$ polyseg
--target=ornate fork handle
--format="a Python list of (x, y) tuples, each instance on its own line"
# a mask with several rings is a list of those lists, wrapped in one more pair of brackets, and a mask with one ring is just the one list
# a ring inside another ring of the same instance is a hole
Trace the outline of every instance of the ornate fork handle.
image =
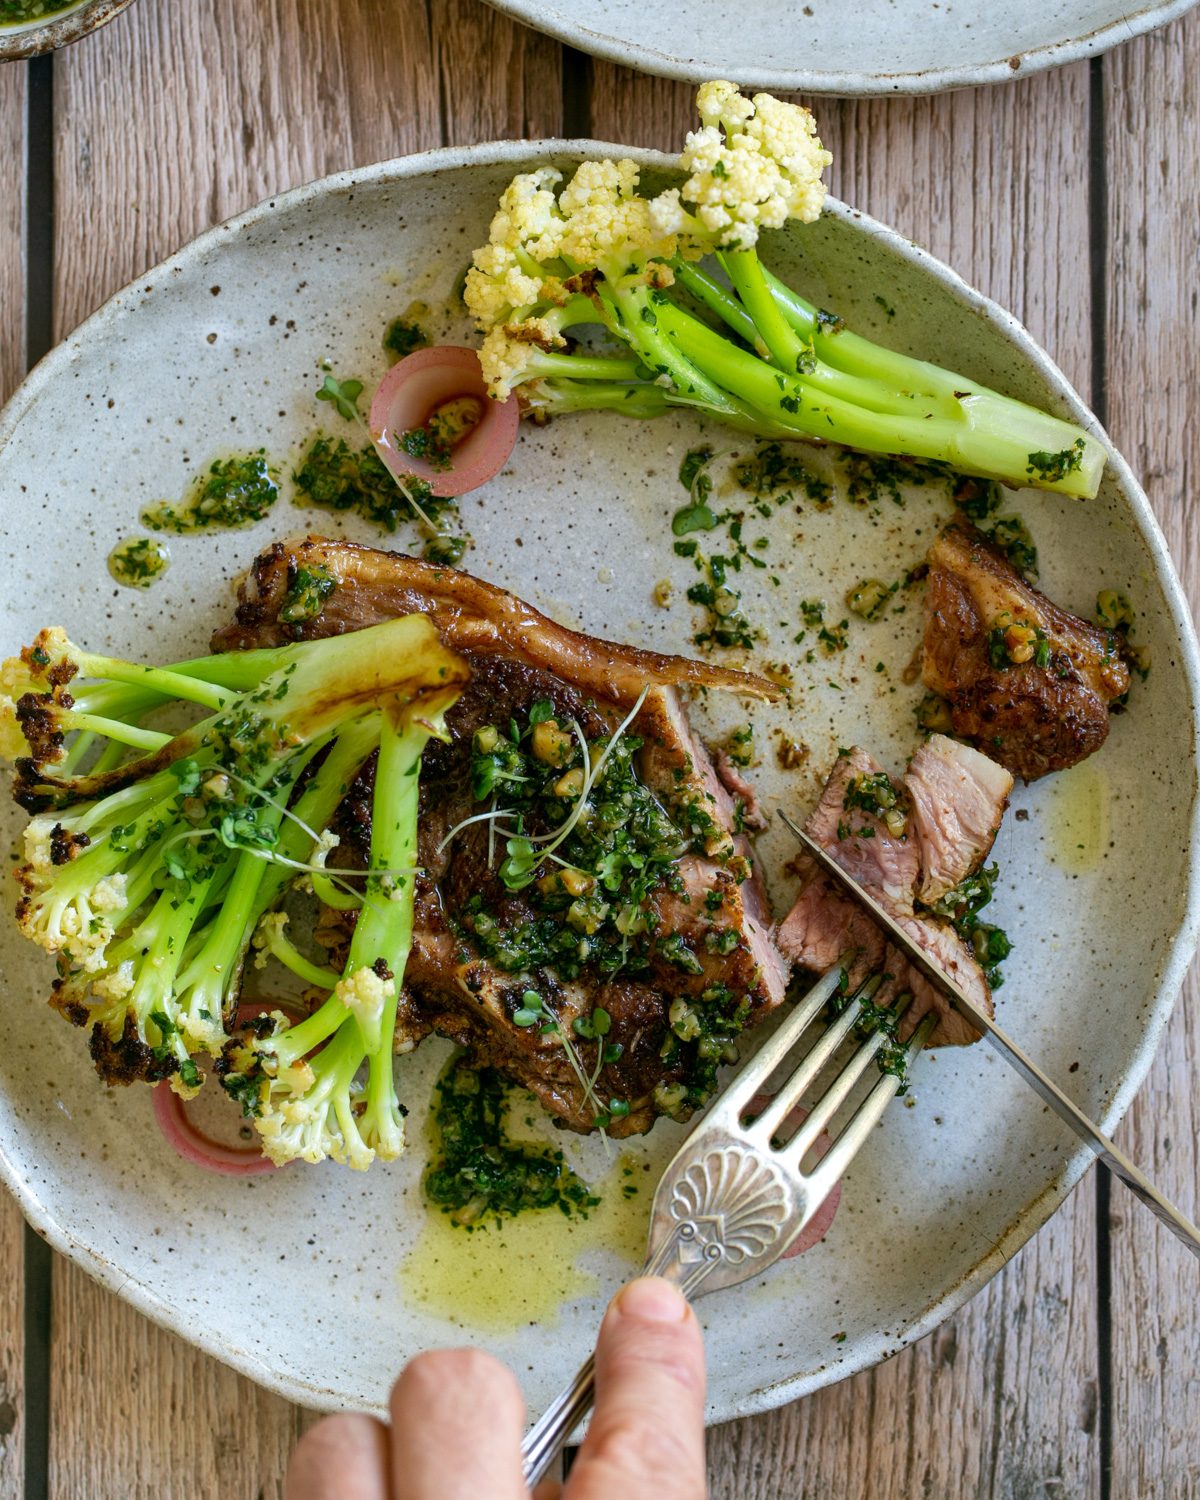
[[(786, 1176), (738, 1142), (726, 1139), (684, 1162), (677, 1159), (667, 1171), (655, 1199), (650, 1238), (651, 1248), (641, 1272), (670, 1280), (690, 1300), (731, 1280), (739, 1281), (772, 1263), (784, 1247), (791, 1210)], [(530, 1431), (522, 1447), (525, 1482), (534, 1486), (593, 1404), (595, 1367), (591, 1356)]]

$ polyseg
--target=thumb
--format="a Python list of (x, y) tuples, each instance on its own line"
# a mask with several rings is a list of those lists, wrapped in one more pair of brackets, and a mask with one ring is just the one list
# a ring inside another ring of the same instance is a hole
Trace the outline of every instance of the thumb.
[(613, 1300), (602, 1326), (596, 1350), (596, 1405), (589, 1429), (572, 1469), (562, 1500), (643, 1500), (702, 1500), (707, 1493), (704, 1439), (704, 1350), (698, 1319), (681, 1294), (665, 1280), (644, 1277), (630, 1284)]

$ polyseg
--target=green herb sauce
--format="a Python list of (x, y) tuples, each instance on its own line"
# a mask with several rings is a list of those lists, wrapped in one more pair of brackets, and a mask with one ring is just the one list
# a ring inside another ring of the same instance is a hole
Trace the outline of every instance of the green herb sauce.
[(337, 589), (337, 580), (322, 566), (318, 564), (308, 568), (299, 568), (290, 583), (279, 611), (279, 619), (286, 624), (301, 624), (316, 618), (321, 613), (325, 600)]
[(108, 558), (108, 568), (112, 577), (122, 586), (146, 589), (166, 571), (170, 562), (170, 554), (166, 543), (156, 538), (140, 537), (122, 540), (111, 551)]
[(935, 914), (948, 918), (955, 929), (973, 951), (983, 970), (989, 986), (994, 990), (1004, 984), (1000, 966), (1010, 953), (1013, 945), (1004, 930), (981, 920), (978, 914), (992, 899), (999, 870), (995, 863), (978, 870), (941, 898), (930, 908)]
[[(627, 733), (614, 740), (601, 735), (587, 742), (586, 756), (572, 727), (556, 719), (549, 700), (532, 703), (525, 722), (482, 726), (475, 734), (470, 772), (472, 796), (484, 808), (502, 806), (504, 826), (518, 831), (504, 838), (498, 881), (509, 891), (527, 893), (528, 907), (515, 919), (494, 908), (478, 891), (451, 920), (455, 931), (505, 973), (531, 974), (542, 968), (569, 982), (583, 976), (641, 975), (662, 962), (690, 977), (704, 972), (702, 953), (730, 954), (740, 942), (738, 931), (722, 919), (723, 894), (715, 889), (706, 895), (702, 948), (693, 947), (678, 931), (660, 935), (659, 894), (685, 895), (677, 862), (691, 851), (722, 864), (736, 882), (750, 873), (728, 833), (715, 823), (704, 800), (681, 776), (679, 792), (660, 800), (638, 777), (636, 759), (643, 740)], [(662, 1054), (666, 1067), (686, 1066), (686, 1077), (656, 1104), (663, 1114), (702, 1104), (714, 1088), (718, 1064), (736, 1059), (735, 1040), (751, 1015), (750, 997), (718, 982), (672, 1004)], [(527, 988), (513, 1022), (557, 1036), (580, 1075), (599, 1126), (628, 1113), (628, 1102), (596, 1095), (602, 1064), (619, 1059), (622, 1045), (608, 1040), (610, 1019), (602, 1008), (564, 1028), (542, 995)], [(574, 1036), (597, 1045), (582, 1060), (574, 1051)], [(532, 840), (544, 831), (555, 836), (549, 844)], [(574, 817), (582, 799), (588, 815)]]
[(637, 777), (634, 760), (643, 740), (628, 733), (612, 744), (604, 737), (590, 741), (588, 763), (572, 731), (554, 719), (549, 701), (534, 702), (525, 725), (483, 726), (475, 733), (471, 766), (471, 790), (478, 804), (498, 799), (509, 810), (504, 824), (531, 832), (563, 828), (585, 791), (586, 767), (610, 745), (604, 768), (587, 793), (588, 818), (580, 818), (553, 852), (562, 865), (544, 857), (545, 846), (521, 835), (506, 840), (499, 881), (511, 891), (528, 890), (539, 917), (514, 928), (486, 910), (481, 895), (469, 899), (459, 920), (483, 953), (504, 971), (513, 973), (550, 965), (563, 979), (576, 979), (589, 964), (605, 974), (645, 972), (656, 945), (649, 899), (658, 889), (682, 890), (676, 862), (696, 844), (699, 848), (715, 826), (704, 808), (683, 803), (669, 812)]
[(419, 324), (413, 319), (429, 311), (425, 304), (415, 303), (404, 314), (396, 318), (387, 326), (383, 338), (383, 347), (390, 365), (419, 349), (429, 345), (430, 339)]
[(504, 1128), (504, 1114), (511, 1087), (494, 1069), (471, 1069), (462, 1056), (452, 1061), (437, 1083), (433, 1118), (437, 1140), (433, 1160), (424, 1177), (425, 1197), (468, 1233), (488, 1220), (503, 1220), (530, 1209), (556, 1209), (567, 1217), (584, 1217), (601, 1202), (566, 1165), (562, 1152), (510, 1140)]
[(481, 421), (484, 413), (482, 403), (472, 395), (450, 399), (439, 406), (423, 426), (407, 430), (398, 436), (399, 447), (410, 457), (425, 462), (435, 471), (443, 471), (449, 468), (453, 460), (454, 450)]
[(186, 533), (213, 527), (236, 528), (255, 523), (267, 515), (277, 499), (279, 490), (276, 472), (261, 449), (253, 453), (214, 461), (196, 480), (182, 503), (162, 501), (142, 511), (141, 522), (152, 530)]
[(453, 500), (433, 496), (428, 483), (416, 477), (404, 482), (413, 499), (406, 497), (372, 445), (355, 450), (343, 439), (320, 434), (312, 440), (293, 476), (298, 502), (337, 512), (354, 511), (364, 519), (392, 533), (400, 523), (428, 518), (432, 522), (456, 507)]
[(71, 8), (78, 4), (80, 0), (0, 0), (0, 26), (15, 25), (48, 18)]

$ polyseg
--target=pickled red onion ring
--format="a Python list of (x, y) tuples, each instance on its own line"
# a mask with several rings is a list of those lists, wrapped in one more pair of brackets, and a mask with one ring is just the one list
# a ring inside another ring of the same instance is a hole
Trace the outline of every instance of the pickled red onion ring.
[[(235, 1147), (214, 1140), (199, 1130), (188, 1120), (184, 1101), (165, 1081), (157, 1084), (151, 1092), (155, 1117), (164, 1137), (180, 1157), (192, 1164), (221, 1175), (232, 1176), (258, 1175), (277, 1170), (276, 1164), (263, 1154), (258, 1146)], [(289, 1007), (264, 1002), (239, 1004), (235, 1018), (235, 1026), (243, 1026), (264, 1012)]]
[[(381, 381), (371, 403), (369, 426), (382, 460), (398, 479), (415, 477), (428, 481), (435, 497), (454, 497), (479, 487), (503, 468), (516, 442), (520, 418), (519, 403), (514, 396), (501, 403), (489, 397), (476, 350), (458, 346), (436, 346), (415, 351), (395, 364)], [(478, 399), (482, 416), (453, 449), (449, 468), (438, 469), (423, 459), (406, 453), (399, 445), (398, 435), (425, 426), (441, 405), (462, 396)]]
[(180, 1157), (192, 1164), (221, 1175), (232, 1176), (256, 1175), (277, 1170), (275, 1164), (260, 1152), (259, 1146), (233, 1147), (216, 1141), (195, 1128), (187, 1118), (183, 1100), (172, 1090), (168, 1082), (159, 1082), (152, 1091), (155, 1118), (165, 1138)]

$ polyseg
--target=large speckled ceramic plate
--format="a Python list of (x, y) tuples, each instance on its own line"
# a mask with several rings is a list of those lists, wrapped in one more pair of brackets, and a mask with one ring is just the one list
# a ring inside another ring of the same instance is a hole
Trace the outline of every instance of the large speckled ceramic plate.
[[(0, 644), (11, 651), (52, 620), (82, 641), (159, 661), (200, 651), (231, 608), (230, 582), (265, 542), (321, 519), (285, 500), (251, 531), (175, 539), (172, 571), (146, 595), (114, 586), (105, 555), (148, 500), (175, 496), (212, 455), (265, 444), (287, 469), (304, 434), (336, 417), (312, 400), (321, 360), (370, 382), (382, 373), (381, 328), (414, 299), (444, 305), (510, 174), (550, 158), (569, 164), (585, 148), (549, 142), (443, 152), (366, 169), (294, 192), (206, 235), (116, 297), (32, 373), (0, 425), (0, 509), (6, 585), (0, 593)], [(146, 1313), (266, 1384), (311, 1405), (380, 1404), (399, 1361), (424, 1347), (465, 1339), (487, 1346), (519, 1369), (533, 1407), (546, 1402), (590, 1344), (604, 1299), (628, 1273), (648, 1193), (623, 1204), (625, 1182), (648, 1183), (680, 1135), (669, 1122), (632, 1146), (632, 1178), (608, 1177), (601, 1142), (568, 1140), (569, 1156), (615, 1207), (575, 1236), (534, 1221), (488, 1241), (468, 1268), (429, 1226), (420, 1191), (430, 1085), (446, 1049), (435, 1041), (396, 1065), (413, 1143), (405, 1159), (358, 1176), (331, 1163), (238, 1182), (206, 1176), (176, 1158), (153, 1130), (146, 1092), (100, 1088), (79, 1035), (47, 1012), (48, 965), (19, 941), (7, 916), (0, 927), (5, 1046), (0, 1051), (0, 1170), (33, 1222), (56, 1246)], [(1041, 550), (1043, 584), (1056, 599), (1089, 614), (1100, 586), (1127, 591), (1155, 666), (1101, 753), (1084, 768), (1018, 793), (997, 850), (1003, 874), (995, 908), (1017, 943), (999, 1009), (1012, 1033), (1110, 1129), (1145, 1072), (1194, 943), (1196, 652), (1179, 589), (1142, 492), (1114, 453), (1098, 500), (1085, 504), (1025, 492), (1013, 498)], [(817, 1249), (752, 1286), (705, 1304), (715, 1419), (764, 1409), (869, 1365), (933, 1327), (987, 1280), (1060, 1203), (1087, 1165), (1072, 1139), (987, 1049), (931, 1053), (919, 1065), (910, 1108), (896, 1107), (848, 1176), (834, 1230)], [(475, 544), (468, 566), (573, 624), (659, 648), (687, 650), (695, 624), (684, 595), (691, 565), (671, 548), (679, 457), (705, 430), (683, 417), (640, 425), (597, 416), (525, 430), (506, 472), (463, 503)], [(796, 706), (756, 714), (763, 803), (804, 812), (837, 745), (860, 739), (896, 768), (917, 742), (912, 710), (921, 691), (903, 678), (918, 638), (918, 595), (877, 625), (854, 621), (844, 652), (796, 642), (803, 599), (822, 598), (835, 621), (847, 587), (865, 575), (895, 578), (916, 562), (950, 506), (938, 485), (868, 504), (784, 505), (763, 523), (769, 566), (746, 582), (747, 609), (770, 638), (755, 658), (792, 662)], [(1056, 369), (1015, 322), (931, 259), (866, 217), (835, 203), (820, 223), (773, 237), (768, 258), (818, 300), (883, 339), (1095, 426)], [(778, 909), (789, 897), (788, 846), (774, 830), (759, 845)], [(745, 716), (738, 703), (698, 705), (701, 726), (719, 732)], [(780, 769), (779, 735), (807, 747), (805, 765)], [(438, 336), (464, 335), (463, 319), (433, 315)], [(670, 608), (650, 603), (662, 578), (676, 585)]]
[(1190, 9), (1195, 0), (1128, 6), (1117, 0), (1015, 0), (1006, 5), (989, 5), (983, 0), (864, 0), (853, 7), (842, 0), (763, 0), (732, 15), (723, 0), (535, 0), (489, 0), (520, 20), (592, 55), (658, 75), (695, 82), (719, 76), (751, 88), (843, 95), (921, 94), (1014, 79), (1101, 52), (1166, 23)]

